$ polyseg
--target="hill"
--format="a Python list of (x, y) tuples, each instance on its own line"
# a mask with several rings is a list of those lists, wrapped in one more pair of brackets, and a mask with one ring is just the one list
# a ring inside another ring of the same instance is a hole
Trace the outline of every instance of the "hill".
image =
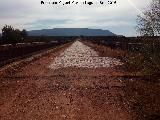
[(28, 35), (31, 36), (113, 36), (117, 35), (113, 33), (108, 30), (96, 29), (80, 28), (56, 28), (52, 29), (48, 29), (36, 30), (28, 31)]

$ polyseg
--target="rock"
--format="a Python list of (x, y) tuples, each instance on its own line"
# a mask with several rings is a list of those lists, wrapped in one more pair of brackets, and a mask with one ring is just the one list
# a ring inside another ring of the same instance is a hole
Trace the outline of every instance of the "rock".
[(65, 67), (75, 67), (90, 68), (107, 67), (111, 67), (116, 65), (120, 65), (124, 64), (122, 63), (117, 59), (108, 57), (99, 57), (97, 52), (92, 49), (89, 47), (85, 45), (81, 42), (80, 41), (76, 41), (67, 49), (62, 53), (61, 52), (60, 56), (56, 57), (53, 62), (49, 67), (52, 69), (57, 69)]

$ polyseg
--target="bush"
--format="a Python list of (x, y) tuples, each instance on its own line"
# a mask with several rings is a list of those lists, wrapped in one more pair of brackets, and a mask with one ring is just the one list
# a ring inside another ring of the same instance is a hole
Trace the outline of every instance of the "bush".
[(27, 35), (27, 32), (25, 30), (21, 31), (19, 29), (15, 29), (11, 26), (5, 25), (2, 30), (2, 35), (3, 43), (12, 44), (14, 45), (15, 44), (19, 42), (24, 39)]
[(152, 41), (147, 40), (149, 39), (144, 39), (142, 43), (141, 48), (140, 47), (139, 51), (133, 52), (129, 52), (128, 55), (127, 64), (129, 69), (132, 69), (135, 73), (137, 72), (142, 75), (148, 75), (159, 74), (160, 72), (160, 48), (159, 50), (160, 46), (160, 41), (153, 38)]

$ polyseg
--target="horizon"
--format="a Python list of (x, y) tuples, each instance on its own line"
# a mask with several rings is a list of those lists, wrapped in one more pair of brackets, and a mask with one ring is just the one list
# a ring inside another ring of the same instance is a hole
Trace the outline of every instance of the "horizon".
[[(139, 1), (140, 0), (120, 0), (114, 5), (94, 5), (90, 6), (80, 5), (75, 6), (71, 5), (70, 6), (50, 5), (42, 5), (41, 6), (40, 1), (34, 0), (25, 1), (25, 0), (10, 2), (10, 0), (2, 0), (0, 6), (0, 29), (2, 29), (5, 24), (13, 26), (15, 28), (22, 30), (22, 29), (26, 29), (27, 31), (36, 30), (46, 29), (61, 28), (82, 28), (97, 29), (108, 30), (118, 35), (123, 35), (128, 37), (133, 36), (138, 36), (138, 35), (136, 31), (136, 24), (137, 26), (136, 19), (138, 14), (141, 14), (141, 10), (142, 11), (149, 5), (150, 1), (143, 0)], [(78, 0), (76, 1), (80, 1), (82, 0)], [(92, 1), (96, 1), (98, 0), (94, 0)], [(140, 2), (142, 3), (144, 4), (140, 4)]]
[(120, 36), (116, 34), (115, 34), (112, 32), (108, 30), (98, 29), (82, 28), (51, 28), (53, 29), (48, 29), (34, 30), (28, 31), (28, 35), (31, 36), (38, 36), (42, 35), (47, 36), (80, 36), (78, 35), (85, 36)]

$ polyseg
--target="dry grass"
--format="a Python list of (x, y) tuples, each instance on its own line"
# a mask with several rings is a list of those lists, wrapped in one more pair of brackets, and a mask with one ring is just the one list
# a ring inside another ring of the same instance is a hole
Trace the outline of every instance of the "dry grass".
[(109, 57), (122, 59), (126, 54), (126, 52), (122, 50), (118, 49), (112, 49), (109, 47), (107, 47), (103, 45), (94, 44), (94, 43), (88, 41), (86, 42), (87, 41), (83, 42), (88, 46), (89, 46), (95, 50), (96, 51), (98, 51), (100, 56), (103, 57)]
[(0, 78), (6, 75), (13, 74), (15, 73), (28, 64), (41, 58), (45, 56), (46, 56), (54, 51), (60, 51), (60, 50), (65, 48), (71, 45), (73, 43), (69, 43), (59, 46), (57, 46), (51, 49), (35, 53), (29, 57), (28, 58), (20, 59), (16, 59), (18, 60), (1, 68), (0, 69)]
[[(144, 62), (144, 56), (141, 54), (132, 53), (128, 53), (124, 51), (116, 49), (112, 49), (108, 47), (102, 45), (98, 45), (90, 42), (86, 42), (84, 43), (91, 47), (97, 51), (99, 51), (99, 54), (102, 56), (108, 56), (112, 57), (119, 58), (127, 57), (128, 61), (129, 62), (125, 64), (126, 68), (121, 70), (127, 71), (128, 72), (124, 72), (123, 77), (124, 80), (122, 81), (124, 82), (126, 86), (124, 88), (125, 98), (124, 103), (129, 109), (130, 107), (130, 112), (133, 116), (133, 120), (160, 120), (160, 96), (158, 91), (160, 91), (159, 77), (149, 76), (152, 78), (148, 78), (146, 75), (145, 77), (143, 72), (152, 71), (151, 67), (149, 71), (149, 65), (152, 63)], [(146, 66), (148, 65), (148, 67), (147, 69)], [(142, 68), (146, 68), (146, 70)], [(146, 74), (148, 74), (149, 73), (145, 73)]]

